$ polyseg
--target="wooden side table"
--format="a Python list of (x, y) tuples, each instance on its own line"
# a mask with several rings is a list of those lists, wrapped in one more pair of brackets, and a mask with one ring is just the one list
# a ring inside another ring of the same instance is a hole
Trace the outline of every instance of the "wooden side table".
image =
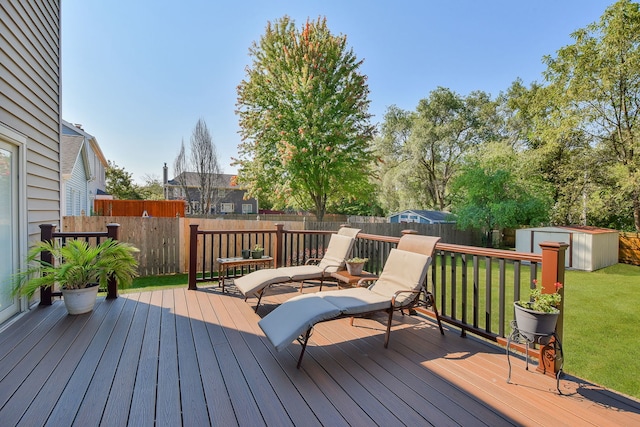
[(333, 272), (330, 274), (332, 278), (336, 279), (340, 288), (340, 284), (342, 283), (346, 285), (352, 286), (358, 283), (358, 281), (364, 278), (367, 279), (377, 279), (378, 277), (377, 275), (363, 271), (361, 275), (356, 276), (349, 274), (347, 270), (340, 270), (342, 271)]
[[(270, 268), (273, 264), (273, 258), (268, 256), (264, 256), (258, 259), (250, 258), (246, 259), (241, 257), (225, 258), (217, 258), (218, 266), (218, 285), (222, 287), (222, 292), (224, 293), (225, 284), (226, 278), (235, 277), (235, 269), (238, 267), (248, 267), (255, 266), (256, 268), (263, 267)], [(228, 274), (230, 269), (233, 269), (233, 275)]]

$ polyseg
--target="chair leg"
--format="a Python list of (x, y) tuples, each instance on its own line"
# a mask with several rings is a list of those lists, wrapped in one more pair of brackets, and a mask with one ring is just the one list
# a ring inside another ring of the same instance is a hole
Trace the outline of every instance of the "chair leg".
[(309, 328), (304, 335), (304, 339), (301, 340), (299, 337), (298, 340), (301, 344), (302, 346), (301, 351), (297, 365), (297, 369), (299, 369), (304, 355), (309, 338), (311, 334), (312, 328)]
[(262, 288), (258, 293), (258, 300), (254, 312), (255, 310), (256, 314), (261, 301), (261, 299), (266, 288)]
[(390, 335), (392, 320), (394, 312), (393, 307), (388, 310), (388, 320), (387, 327), (384, 344), (384, 348), (387, 348), (388, 346)]
[(426, 293), (426, 298), (431, 306), (433, 310), (436, 317), (441, 334), (444, 335), (444, 331), (443, 328), (437, 307), (435, 301), (435, 299), (432, 293)]

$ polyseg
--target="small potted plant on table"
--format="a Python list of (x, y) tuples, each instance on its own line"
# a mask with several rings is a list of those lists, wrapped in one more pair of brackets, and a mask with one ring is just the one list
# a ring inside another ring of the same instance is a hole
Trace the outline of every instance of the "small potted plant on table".
[(368, 261), (368, 258), (363, 258), (356, 257), (348, 259), (345, 261), (348, 273), (354, 276), (358, 276), (362, 274), (364, 264)]
[[(31, 297), (35, 291), (41, 287), (52, 287), (57, 284), (61, 287), (64, 302), (69, 314), (80, 314), (92, 311), (94, 306), (99, 288), (106, 286), (109, 278), (113, 276), (120, 287), (129, 286), (137, 275), (137, 268), (138, 264), (134, 256), (138, 249), (127, 243), (108, 239), (95, 246), (90, 246), (86, 241), (74, 239), (62, 244), (49, 241), (37, 243), (27, 254), (27, 268), (15, 275), (13, 294)], [(41, 260), (42, 252), (50, 252), (55, 261), (51, 264)]]
[(254, 259), (260, 259), (262, 258), (264, 253), (264, 249), (260, 244), (256, 244), (251, 252), (251, 257)]

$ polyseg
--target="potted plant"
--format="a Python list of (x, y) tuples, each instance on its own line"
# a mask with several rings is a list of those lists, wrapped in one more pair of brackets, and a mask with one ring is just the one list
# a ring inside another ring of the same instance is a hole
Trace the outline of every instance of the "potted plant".
[(251, 252), (251, 257), (254, 259), (260, 259), (262, 258), (264, 253), (264, 249), (260, 244), (256, 244)]
[(562, 297), (559, 292), (563, 285), (559, 282), (555, 283), (555, 293), (542, 293), (542, 291), (537, 285), (537, 281), (534, 278), (529, 300), (523, 300), (514, 302), (515, 312), (515, 318), (518, 330), (523, 337), (531, 342), (537, 342), (541, 344), (547, 344), (555, 330), (557, 320), (560, 310), (557, 308), (560, 303)]
[[(129, 286), (137, 275), (137, 262), (133, 255), (139, 250), (128, 243), (108, 239), (95, 246), (90, 246), (86, 241), (74, 239), (68, 241), (63, 245), (49, 241), (39, 242), (29, 250), (26, 262), (28, 267), (16, 274), (14, 282), (14, 295), (26, 296), (30, 297), (39, 287), (52, 287), (57, 284), (60, 286), (65, 304), (69, 314), (81, 314), (93, 310), (99, 288), (106, 286), (109, 278), (113, 276), (121, 287)], [(49, 252), (56, 261), (52, 264), (41, 260), (42, 252)]]
[(368, 258), (363, 258), (356, 257), (348, 259), (345, 261), (348, 273), (354, 276), (358, 276), (362, 274), (363, 266), (368, 260)]

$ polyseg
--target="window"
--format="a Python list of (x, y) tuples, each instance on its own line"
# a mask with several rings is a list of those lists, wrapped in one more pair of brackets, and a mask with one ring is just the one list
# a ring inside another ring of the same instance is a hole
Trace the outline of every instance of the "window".
[(221, 203), (221, 212), (224, 213), (233, 213), (234, 211), (234, 204), (232, 203)]
[(249, 214), (253, 213), (253, 205), (251, 204), (242, 204), (242, 213), (245, 214)]

